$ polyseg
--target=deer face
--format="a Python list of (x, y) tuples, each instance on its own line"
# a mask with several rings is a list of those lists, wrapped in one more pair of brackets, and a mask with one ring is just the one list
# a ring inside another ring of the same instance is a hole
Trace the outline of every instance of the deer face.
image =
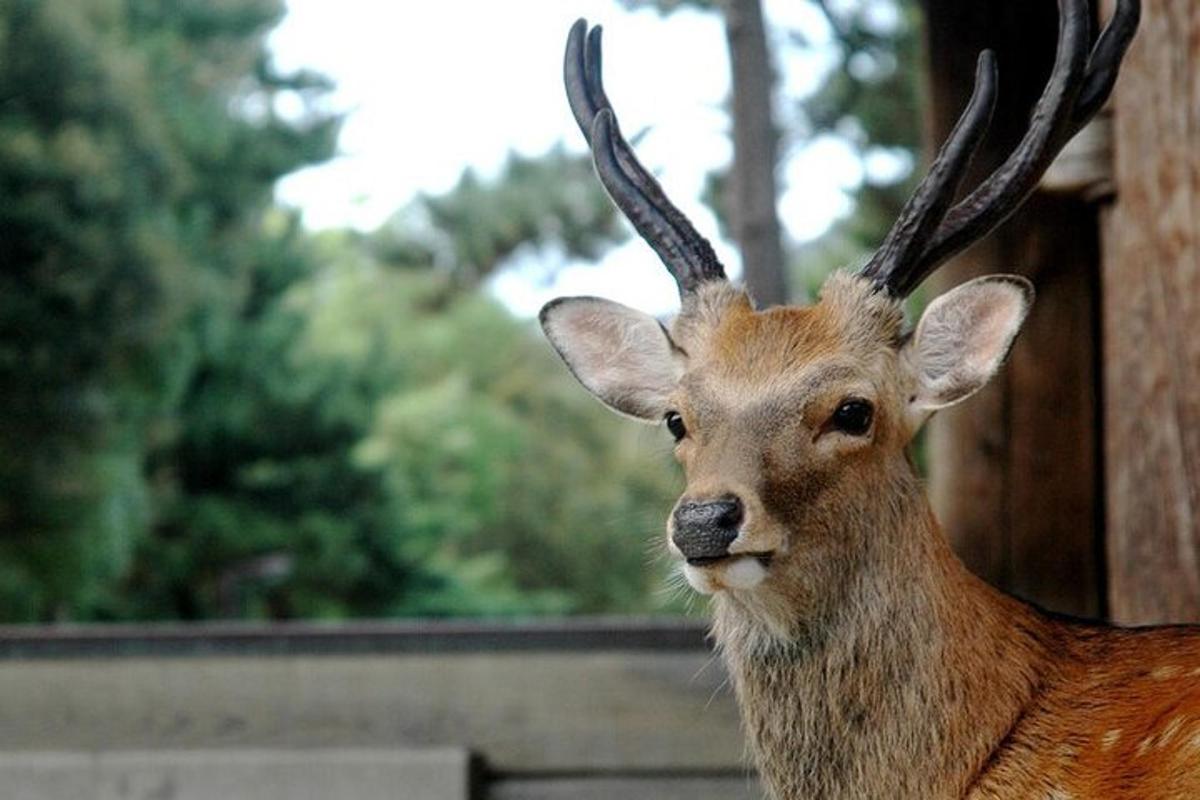
[(566, 299), (549, 304), (540, 316), (547, 336), (581, 383), (613, 410), (663, 426), (675, 440), (675, 455), (686, 473), (687, 487), (668, 519), (667, 543), (689, 583), (700, 592), (783, 592), (795, 608), (797, 593), (820, 595), (867, 543), (854, 538), (870, 527), (846, 523), (878, 513), (899, 470), (908, 475), (905, 447), (930, 412), (960, 401), (979, 389), (998, 368), (1028, 310), (1032, 291), (1025, 279), (999, 275), (966, 283), (933, 302), (912, 334), (906, 335), (901, 304), (858, 276), (839, 274), (829, 280), (817, 305), (755, 311), (746, 295), (723, 282), (709, 283), (685, 300), (684, 310), (669, 330), (647, 315), (595, 297)]
[(955, 203), (963, 177), (987, 130), (998, 92), (996, 59), (986, 50), (978, 60), (975, 90), (962, 116), (880, 247), (858, 273), (833, 276), (813, 307), (755, 310), (747, 295), (731, 286), (710, 245), (672, 203), (620, 134), (601, 76), (601, 32), (580, 19), (568, 37), (563, 74), (571, 109), (591, 149), (598, 176), (612, 198), (670, 271), (679, 286), (683, 310), (669, 330), (650, 316), (594, 297), (557, 300), (542, 310), (542, 324), (552, 343), (583, 385), (612, 408), (636, 418), (664, 424), (676, 440), (676, 453), (687, 475), (687, 490), (668, 519), (668, 543), (692, 585), (700, 591), (748, 595), (781, 594), (790, 609), (835, 592), (849, 568), (880, 551), (874, 514), (884, 513), (905, 494), (894, 482), (913, 480), (904, 449), (929, 413), (969, 397), (997, 371), (1029, 308), (1033, 288), (1021, 277), (997, 276), (972, 280), (934, 300), (911, 334), (905, 331), (901, 302), (936, 267), (990, 232), (1018, 208), (1062, 147), (1103, 106), (1137, 24), (1139, 4), (1124, 1), (1092, 48), (1087, 0), (1060, 0), (1062, 15), (1055, 65), (1028, 132), (1004, 164)]

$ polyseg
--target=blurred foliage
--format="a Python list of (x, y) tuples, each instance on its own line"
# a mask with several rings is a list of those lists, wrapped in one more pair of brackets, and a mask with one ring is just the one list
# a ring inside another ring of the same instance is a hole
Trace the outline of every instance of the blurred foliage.
[(226, 306), (248, 289), (245, 265), (261, 243), (259, 217), (269, 207), (275, 179), (332, 152), (337, 120), (316, 113), (300, 123), (283, 121), (270, 110), (275, 92), (319, 93), (325, 85), (309, 76), (278, 76), (267, 66), (261, 35), (279, 18), (283, 3), (260, 0), (215, 3), (160, 0), (0, 0), (0, 376), (0, 617), (13, 619), (77, 616), (102, 606), (107, 589), (128, 570), (138, 542), (153, 524), (155, 492), (143, 469), (145, 452), (182, 391), (204, 338), (225, 335)]
[[(321, 110), (330, 84), (318, 74), (278, 74), (264, 51), (264, 35), (283, 13), (283, 0), (0, 0), (0, 621), (193, 619), (223, 616), (266, 618), (650, 611), (677, 607), (659, 592), (663, 571), (645, 568), (662, 542), (662, 518), (679, 486), (664, 432), (620, 421), (580, 391), (530, 323), (514, 320), (480, 286), (512, 262), (594, 259), (626, 234), (585, 159), (554, 150), (538, 158), (513, 157), (494, 178), (467, 172), (449, 193), (417, 198), (374, 234), (310, 234), (271, 198), (278, 177), (332, 156), (339, 120)], [(894, 92), (900, 77), (883, 69), (860, 74), (861, 91), (833, 76), (813, 102), (813, 130), (848, 131), (862, 152), (909, 147), (896, 126), (871, 116), (871, 93)], [(872, 33), (864, 20), (861, 40), (844, 58), (870, 50), (884, 66), (911, 58), (908, 28)], [(873, 223), (865, 184), (858, 215), (838, 225), (836, 249), (851, 253)], [(894, 187), (878, 187), (881, 210)]]
[[(920, 110), (924, 101), (919, 66), (921, 55), (921, 15), (917, 0), (802, 0), (823, 16), (830, 33), (834, 57), (815, 92), (792, 103), (796, 104), (796, 127), (783, 133), (782, 157), (808, 146), (818, 137), (835, 136), (853, 148), (865, 167), (861, 183), (850, 191), (851, 210), (817, 239), (791, 247), (792, 278), (790, 285), (801, 288), (801, 295), (813, 296), (831, 271), (862, 261), (880, 244), (916, 182), (911, 165), (917, 161), (921, 145)], [(705, 202), (716, 212), (724, 236), (729, 237), (726, 170), (708, 175), (704, 195)], [(722, 6), (717, 0), (618, 0), (627, 8), (652, 8), (666, 15), (683, 7), (720, 13)], [(820, 48), (798, 31), (769, 30), (772, 47)], [(882, 162), (887, 169), (871, 169)]]
[(590, 158), (568, 155), (560, 145), (538, 159), (511, 154), (498, 180), (484, 181), (471, 169), (464, 172), (455, 188), (443, 196), (420, 196), (413, 205), (396, 214), (373, 238), (372, 252), (385, 263), (407, 268), (433, 268), (449, 277), (456, 288), (469, 288), (479, 283), (520, 252), (553, 247), (562, 255), (594, 261), (606, 248), (627, 235), (614, 207), (595, 179)]
[[(624, 235), (586, 160), (556, 150), (539, 159), (514, 157), (494, 181), (467, 173), (450, 193), (418, 199), (374, 236), (309, 235), (271, 200), (277, 177), (332, 155), (337, 120), (319, 111), (328, 83), (314, 74), (279, 75), (266, 59), (262, 37), (283, 11), (276, 1), (0, 0), (0, 399), (0, 618), (4, 621), (620, 611), (659, 608), (645, 543), (658, 528), (675, 479), (661, 442), (617, 421), (579, 391), (529, 325), (515, 320), (475, 288), (506, 261), (531, 249), (590, 259)], [(284, 119), (274, 111), (281, 92), (299, 96), (305, 112)]]
[[(197, 373), (182, 409), (182, 433), (174, 451), (159, 459), (163, 467), (182, 470), (160, 525), (142, 548), (114, 616), (228, 616), (313, 617), (645, 611), (655, 607), (654, 576), (645, 569), (646, 544), (675, 482), (665, 447), (646, 447), (645, 432), (625, 426), (581, 393), (538, 337), (482, 293), (452, 291), (447, 275), (414, 264), (403, 270), (375, 259), (376, 239), (328, 233), (311, 244), (310, 262), (322, 265), (244, 319), (236, 341)], [(395, 246), (394, 228), (380, 235)]]
[[(427, 553), (426, 561), (445, 565), (474, 564), (474, 576), (506, 575), (528, 610), (585, 611), (646, 609), (651, 580), (645, 568), (646, 544), (661, 527), (661, 515), (677, 487), (666, 438), (658, 431), (625, 425), (584, 395), (543, 341), (480, 293), (458, 294), (443, 306), (444, 287), (439, 276), (382, 269), (367, 260), (350, 260), (341, 265), (304, 299), (312, 325), (304, 350), (329, 363), (371, 375), (383, 389), (365, 436), (353, 453), (357, 467), (379, 473), (389, 495), (394, 529), (401, 533), (389, 546)], [(495, 612), (517, 601), (478, 593), (473, 613)], [(438, 612), (421, 599), (413, 611)]]
[[(839, 220), (822, 236), (797, 248), (796, 262), (802, 280), (814, 293), (830, 270), (865, 260), (884, 239), (919, 177), (912, 166), (918, 162), (922, 142), (920, 111), (924, 103), (920, 64), (922, 43), (920, 10), (916, 0), (811, 0), (824, 16), (833, 34), (837, 58), (816, 93), (800, 102), (800, 115), (807, 125), (799, 144), (821, 135), (836, 135), (852, 147), (864, 165), (862, 182), (851, 192), (852, 212)], [(887, 164), (885, 170), (872, 169), (873, 162)], [(804, 47), (804, 39), (793, 36), (794, 42)]]

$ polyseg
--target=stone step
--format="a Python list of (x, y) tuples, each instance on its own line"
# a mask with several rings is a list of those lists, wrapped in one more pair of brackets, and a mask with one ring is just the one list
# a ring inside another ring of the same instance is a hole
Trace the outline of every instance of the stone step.
[(0, 753), (0, 795), (9, 800), (340, 800), (471, 800), (472, 763), (467, 750), (448, 748), (425, 750), (334, 749), (325, 748), (309, 750), (176, 750), (88, 752), (33, 751)]

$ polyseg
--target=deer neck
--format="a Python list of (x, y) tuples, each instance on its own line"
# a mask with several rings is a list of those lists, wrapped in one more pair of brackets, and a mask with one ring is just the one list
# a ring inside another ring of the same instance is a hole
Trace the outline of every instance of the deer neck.
[[(949, 549), (914, 474), (894, 488), (900, 500), (875, 514), (842, 515), (864, 528), (844, 534), (887, 545), (871, 552), (848, 580), (841, 596), (823, 611), (798, 610), (791, 626), (778, 625), (779, 608), (763, 608), (760, 600), (730, 594), (717, 596), (713, 632), (727, 662), (760, 775), (776, 800), (861, 797), (922, 798), (961, 797), (1036, 694), (1050, 663), (1055, 626), (1030, 608), (994, 590), (967, 572)], [(762, 620), (776, 614), (775, 625)]]

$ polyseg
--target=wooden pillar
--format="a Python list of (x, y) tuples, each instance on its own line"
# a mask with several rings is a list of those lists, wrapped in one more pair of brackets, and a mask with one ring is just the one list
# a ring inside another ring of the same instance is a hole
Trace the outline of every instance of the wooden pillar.
[(772, 107), (773, 69), (760, 0), (723, 0), (732, 84), (734, 160), (729, 183), (733, 229), (741, 254), (744, 285), (760, 308), (788, 302), (788, 292), (782, 234), (777, 210), (778, 182), (776, 178), (778, 138)]
[(1144, 0), (1141, 30), (1126, 61), (1115, 99), (1115, 178), (1118, 199), (1103, 219), (1103, 326), (1108, 534), (1109, 600), (1113, 618), (1121, 623), (1200, 622), (1200, 4), (1193, 0)]
[[(1035, 307), (1009, 361), (993, 385), (961, 405), (939, 414), (930, 427), (931, 496), (947, 533), (968, 566), (994, 584), (1052, 610), (1091, 617), (1105, 614), (1099, 455), (1097, 344), (1097, 210), (1079, 198), (1039, 194), (995, 234), (942, 269), (930, 282), (929, 297), (980, 273), (1016, 272), (1032, 279), (1039, 293)], [(928, 41), (929, 140), (940, 143), (948, 134), (971, 92), (977, 53), (988, 46), (998, 53), (1001, 92), (992, 130), (969, 181), (980, 179), (1000, 163), (1024, 134), (1033, 104), (1043, 88), (1054, 55), (1057, 24), (1055, 4), (1046, 0), (1011, 0), (981, 3), (958, 0), (924, 0)]]

